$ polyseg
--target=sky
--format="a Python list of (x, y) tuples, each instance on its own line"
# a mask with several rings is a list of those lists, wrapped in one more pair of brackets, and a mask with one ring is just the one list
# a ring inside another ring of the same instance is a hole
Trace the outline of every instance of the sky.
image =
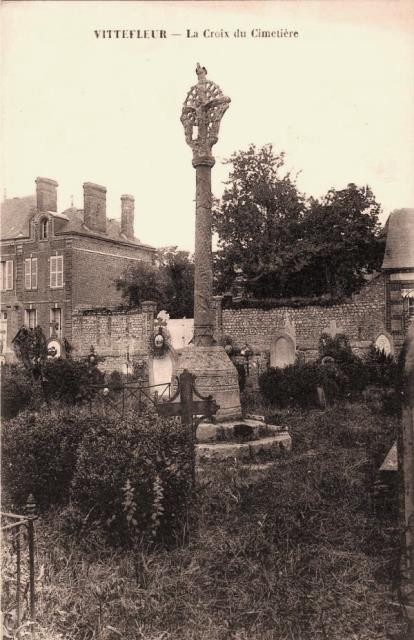
[[(393, 209), (414, 206), (414, 3), (395, 0), (354, 2), (350, 0), (227, 2), (78, 2), (74, 1), (12, 2), (2, 2), (1, 145), (2, 190), (9, 198), (34, 193), (37, 175), (58, 180), (58, 208), (83, 207), (83, 182), (90, 181), (107, 186), (107, 217), (120, 217), (120, 195), (128, 192), (135, 196), (135, 235), (143, 242), (157, 247), (171, 245), (192, 251), (194, 246), (195, 175), (180, 119), (182, 104), (190, 87), (198, 81), (194, 69), (199, 61), (232, 102), (222, 121), (218, 143), (212, 148), (217, 162), (211, 173), (213, 194), (220, 197), (230, 168), (222, 162), (237, 150), (272, 143), (275, 152), (285, 151), (287, 168), (296, 173), (299, 190), (319, 198), (331, 188), (344, 188), (349, 182), (370, 186), (383, 208), (382, 223)], [(166, 38), (96, 38), (95, 29), (165, 30)], [(259, 31), (286, 30), (298, 32), (298, 37), (252, 37)], [(211, 32), (228, 33), (228, 37), (210, 37)], [(236, 30), (246, 31), (246, 37), (235, 37)]]

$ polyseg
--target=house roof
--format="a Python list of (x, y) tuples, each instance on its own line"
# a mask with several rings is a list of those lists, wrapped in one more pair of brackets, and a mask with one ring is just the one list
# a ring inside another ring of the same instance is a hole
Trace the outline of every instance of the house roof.
[(1, 206), (1, 239), (8, 239), (29, 236), (29, 220), (36, 206), (36, 198), (33, 194), (29, 196), (12, 198), (4, 200)]
[[(56, 231), (57, 235), (63, 234), (80, 234), (138, 245), (142, 247), (153, 248), (148, 245), (143, 245), (138, 238), (129, 239), (121, 233), (121, 225), (119, 220), (112, 218), (107, 218), (106, 234), (101, 232), (89, 229), (84, 223), (84, 210), (72, 207), (60, 213), (52, 212), (47, 212), (59, 222), (59, 227)], [(1, 210), (1, 240), (21, 238), (28, 238), (30, 234), (29, 224), (31, 218), (36, 211), (36, 196), (26, 196), (26, 197), (7, 199), (2, 203)]]
[(388, 218), (386, 225), (386, 245), (382, 267), (384, 269), (401, 269), (414, 268), (414, 209), (405, 208), (393, 211)]

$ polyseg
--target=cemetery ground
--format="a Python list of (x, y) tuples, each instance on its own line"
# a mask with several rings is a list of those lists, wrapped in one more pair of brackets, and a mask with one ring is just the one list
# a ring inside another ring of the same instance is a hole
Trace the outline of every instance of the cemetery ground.
[[(408, 640), (404, 611), (399, 600), (399, 564), (402, 538), (398, 523), (395, 495), (375, 497), (373, 489), (377, 471), (396, 436), (399, 417), (382, 413), (377, 403), (344, 403), (324, 410), (280, 410), (277, 415), (278, 423), (289, 428), (293, 443), (293, 451), (258, 470), (230, 461), (198, 469), (197, 501), (193, 504), (189, 537), (168, 549), (140, 546), (127, 550), (109, 546), (98, 531), (68, 531), (63, 509), (54, 508), (36, 521), (36, 543), (37, 639), (84, 640), (100, 639), (152, 640)], [(27, 626), (21, 633), (29, 635)]]

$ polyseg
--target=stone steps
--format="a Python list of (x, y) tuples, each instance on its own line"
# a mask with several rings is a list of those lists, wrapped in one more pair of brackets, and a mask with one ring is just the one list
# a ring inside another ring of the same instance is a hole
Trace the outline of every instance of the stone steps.
[(230, 459), (246, 463), (254, 463), (275, 458), (291, 450), (292, 443), (289, 433), (280, 426), (268, 425), (258, 416), (242, 419), (216, 423), (202, 422), (197, 429), (197, 445), (196, 450), (197, 464), (212, 463)]

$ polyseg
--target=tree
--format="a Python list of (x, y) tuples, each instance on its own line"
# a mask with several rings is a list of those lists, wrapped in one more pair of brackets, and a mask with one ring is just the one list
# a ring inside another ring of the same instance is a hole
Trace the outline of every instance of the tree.
[(138, 263), (127, 268), (123, 276), (116, 281), (117, 289), (121, 290), (124, 303), (128, 308), (138, 308), (144, 300), (152, 300), (156, 302), (158, 311), (165, 308), (171, 316), (176, 318), (187, 317), (192, 317), (193, 313), (194, 264), (189, 252), (179, 250), (175, 247), (166, 247), (159, 250), (153, 263)]
[(251, 144), (248, 150), (234, 153), (228, 161), (233, 166), (221, 200), (214, 208), (214, 228), (219, 237), (215, 266), (217, 290), (224, 293), (234, 282), (236, 273), (241, 272), (245, 279), (247, 292), (256, 297), (329, 296), (334, 298), (354, 292), (362, 285), (365, 275), (379, 268), (384, 248), (378, 221), (380, 207), (369, 187), (359, 187), (351, 183), (343, 190), (331, 189), (323, 199), (306, 198), (298, 191), (294, 178), (284, 170), (285, 159), (284, 154), (275, 155), (270, 144), (260, 149)]
[(165, 294), (167, 299), (168, 311), (172, 317), (179, 318), (185, 317), (192, 318), (194, 311), (194, 264), (193, 257), (186, 251), (178, 250), (177, 247), (167, 247), (159, 250), (158, 257), (160, 264), (160, 269), (164, 272), (166, 283)]
[(22, 326), (18, 331), (12, 342), (13, 348), (17, 358), (27, 370), (31, 372), (35, 377), (39, 376), (41, 367), (45, 363), (47, 356), (47, 350), (46, 339), (41, 327), (29, 328)]
[(352, 183), (344, 189), (340, 190), (331, 189), (321, 201), (311, 199), (309, 208), (301, 225), (302, 231), (302, 244), (304, 253), (307, 257), (307, 263), (301, 273), (302, 281), (311, 282), (315, 294), (327, 293), (334, 297), (350, 294), (359, 289), (364, 281), (364, 276), (380, 268), (384, 249), (384, 240), (381, 236), (378, 218), (381, 209), (369, 187), (359, 187)]
[(115, 281), (117, 289), (121, 291), (124, 304), (129, 308), (139, 308), (144, 300), (150, 300), (155, 301), (160, 309), (164, 306), (166, 300), (165, 293), (166, 283), (159, 268), (155, 263), (139, 262), (129, 265), (121, 277)]
[[(284, 169), (285, 159), (284, 154), (275, 155), (270, 144), (258, 149), (252, 143), (247, 150), (234, 153), (226, 163), (233, 165), (221, 201), (213, 210), (213, 226), (219, 237), (215, 266), (217, 286), (221, 292), (231, 285), (237, 270), (241, 268), (247, 280), (247, 287), (250, 292), (260, 297), (279, 294), (284, 281), (287, 265), (292, 269), (300, 267), (300, 256), (295, 255), (294, 247), (300, 224), (304, 214), (305, 202), (304, 196), (297, 189), (294, 178)], [(299, 265), (295, 264), (299, 259)]]

